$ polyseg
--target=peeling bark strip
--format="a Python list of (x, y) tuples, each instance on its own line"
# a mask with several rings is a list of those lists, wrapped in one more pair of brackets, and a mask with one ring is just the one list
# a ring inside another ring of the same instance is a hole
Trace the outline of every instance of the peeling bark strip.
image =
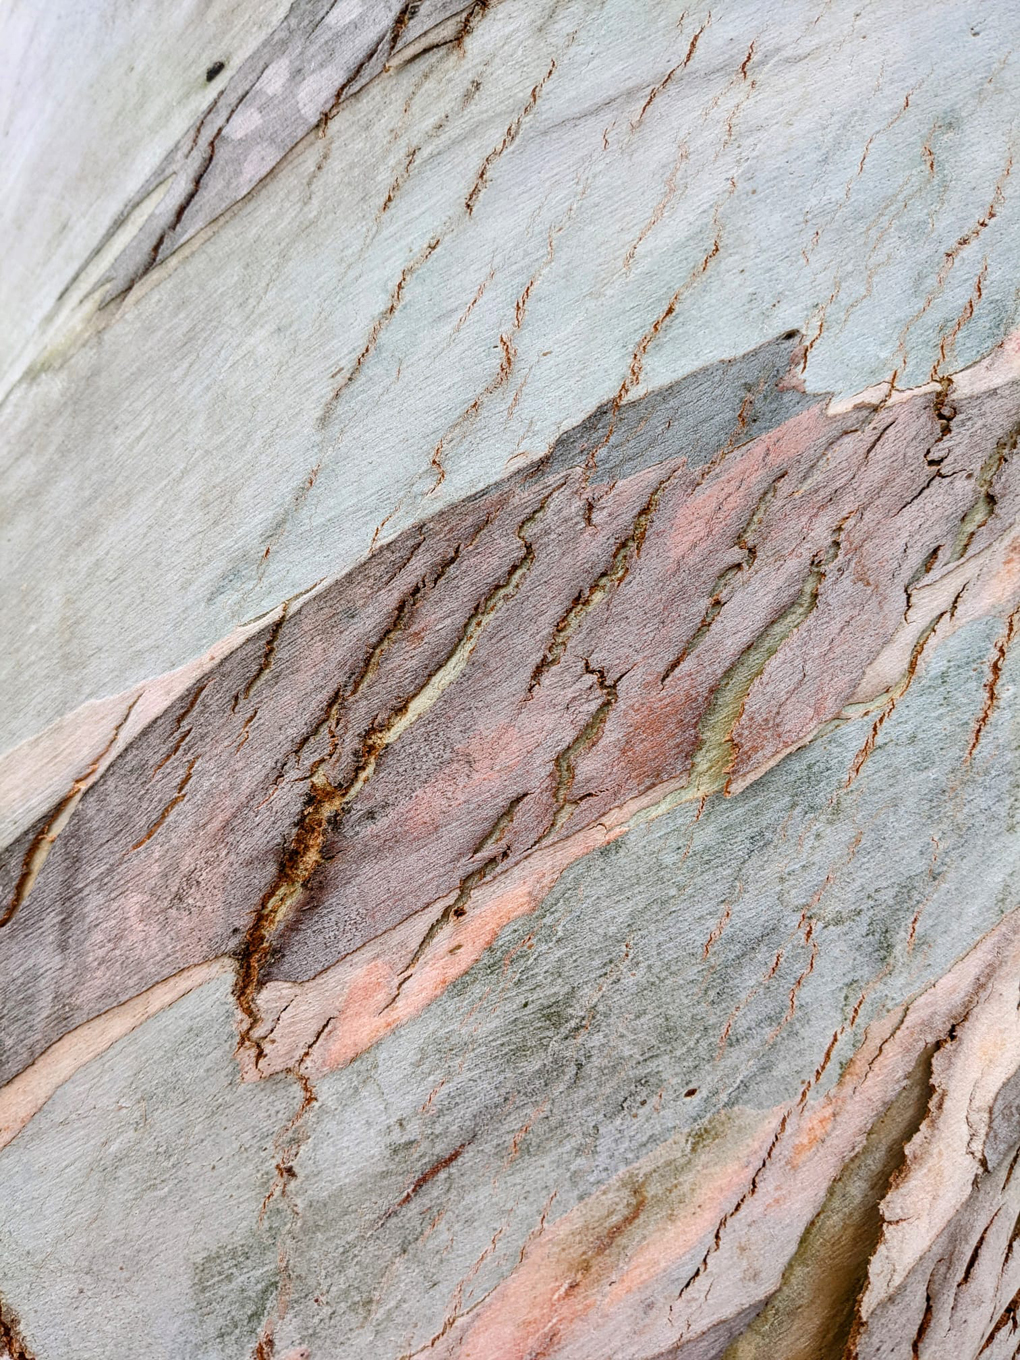
[(514, 597), (534, 563), (534, 547), (527, 535), (547, 506), (551, 491), (515, 529), (523, 549), (506, 574), (488, 593), (471, 614), (448, 656), (424, 684), (381, 723), (378, 715), (361, 740), (353, 776), (339, 788), (321, 771), (325, 761), (316, 762), (311, 771), (309, 796), (292, 841), (281, 861), (279, 875), (251, 922), (240, 956), (236, 993), (239, 1008), (248, 1023), (242, 1030), (242, 1043), (248, 1041), (257, 1016), (255, 996), (262, 968), (271, 952), (274, 935), (287, 920), (309, 880), (321, 865), (327, 833), (371, 778), (382, 752), (430, 709), (464, 671), (481, 634), (503, 602)]
[[(445, 1329), (416, 1354), (442, 1357), (549, 1354), (612, 1354), (621, 1337), (634, 1338), (625, 1355), (646, 1357), (725, 1356), (726, 1360), (764, 1360), (777, 1354), (800, 1360), (843, 1354), (868, 1360), (916, 1353), (925, 1360), (940, 1360), (938, 1320), (975, 1357), (984, 1341), (1011, 1325), (1015, 1191), (996, 1242), (984, 1207), (1006, 1194), (1020, 1154), (1012, 1127), (1006, 1155), (974, 1175), (965, 1154), (958, 1183), (948, 1187), (940, 1177), (953, 1142), (976, 1135), (975, 1156), (1001, 1083), (1015, 1080), (1020, 1051), (1014, 987), (997, 997), (1019, 958), (1016, 913), (914, 1001), (878, 1021), (833, 1087), (811, 1099), (819, 1074), (805, 1082), (797, 1099), (780, 1111), (727, 1111), (689, 1140), (674, 1134), (531, 1238), (511, 1270), (475, 1307), (454, 1313)], [(889, 1232), (913, 1233), (923, 1253), (904, 1284), (890, 1279), (883, 1267)], [(985, 1253), (987, 1274), (972, 1307), (950, 1323), (949, 1310), (959, 1292), (973, 1284)], [(979, 1045), (995, 1042), (1003, 1053), (986, 1082), (971, 1063)], [(941, 1054), (952, 1054), (973, 1123), (956, 1104)], [(942, 1231), (923, 1214), (926, 1198), (945, 1226)], [(900, 1215), (905, 1197), (913, 1196), (919, 1212)]]
[[(165, 258), (239, 202), (317, 124), (324, 131), (345, 102), (398, 61), (446, 44), (457, 50), (483, 15), (485, 6), (457, 0), (429, 0), (411, 4), (390, 0), (355, 12), (356, 22), (344, 22), (342, 0), (296, 0), (279, 26), (229, 77), (196, 124), (138, 190), (119, 220), (96, 248), (85, 267), (108, 246), (118, 228), (155, 188), (170, 180), (170, 185), (133, 240), (122, 250), (106, 277), (106, 304), (118, 298)], [(314, 88), (320, 91), (314, 110), (298, 92)], [(273, 71), (283, 63), (289, 76), (284, 83), (273, 79)], [(240, 121), (247, 129), (239, 135), (234, 131)], [(229, 140), (222, 139), (229, 125)]]
[[(793, 335), (671, 387), (604, 410), (561, 438), (540, 475), (527, 471), (394, 540), (353, 573), (291, 608), (206, 674), (179, 710), (152, 723), (85, 796), (34, 881), (31, 912), (11, 914), (0, 941), (13, 1011), (4, 1025), (8, 1079), (65, 1033), (175, 973), (226, 953), (235, 953), (243, 1045), (261, 1065), (265, 1030), (258, 994), (269, 980), (305, 981), (427, 910), (392, 1001), (439, 946), (443, 930), (471, 913), (475, 893), (541, 851), (609, 824), (632, 799), (646, 799), (645, 817), (748, 784), (825, 725), (868, 715), (873, 729), (848, 777), (858, 779), (881, 725), (936, 641), (1016, 593), (1008, 526), (1018, 494), (1015, 459), (996, 457), (996, 503), (956, 561), (949, 551), (989, 456), (1016, 426), (1017, 385), (957, 399), (958, 415), (948, 435), (924, 392), (879, 412), (859, 407), (833, 417), (784, 388), (798, 339)], [(24, 901), (18, 883), (53, 829), (48, 817), (13, 846), (5, 867), (8, 901)], [(884, 696), (863, 705), (855, 691), (912, 626), (913, 642)], [(702, 419), (716, 373), (747, 385), (728, 410), (732, 425)], [(40, 967), (57, 970), (59, 1005), (27, 982)], [(120, 947), (98, 971), (88, 961), (113, 936)], [(941, 475), (933, 480), (926, 453), (938, 441)], [(993, 663), (984, 709), (994, 703), (998, 671)], [(56, 947), (68, 932), (82, 943), (72, 954)], [(788, 981), (793, 1007), (803, 978)]]

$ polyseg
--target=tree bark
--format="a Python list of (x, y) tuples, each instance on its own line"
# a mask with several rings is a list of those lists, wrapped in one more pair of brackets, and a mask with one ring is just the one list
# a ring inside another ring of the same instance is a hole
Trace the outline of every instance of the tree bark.
[(0, 346), (5, 624), (0, 764), (0, 1354), (16, 1360), (122, 1356), (258, 1360), (1008, 1360), (1020, 1344), (1020, 729), (1016, 699), (1020, 613), (1020, 202), (1015, 3), (693, 4), (565, 0), (261, 0), (248, 4), (9, 5), (2, 22), (4, 317)]

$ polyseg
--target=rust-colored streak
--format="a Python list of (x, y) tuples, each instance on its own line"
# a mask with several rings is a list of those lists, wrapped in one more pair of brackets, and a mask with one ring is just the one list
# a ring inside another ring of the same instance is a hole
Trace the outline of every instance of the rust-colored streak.
[(552, 59), (545, 74), (533, 88), (528, 99), (520, 112), (508, 126), (500, 143), (487, 155), (465, 200), (465, 208), (469, 216), (472, 215), (487, 184), (490, 170), (493, 165), (516, 141), (526, 120), (534, 111), (545, 87), (556, 70), (556, 60)]
[(1010, 614), (1002, 631), (995, 642), (989, 663), (987, 676), (984, 684), (982, 705), (977, 718), (965, 758), (966, 762), (970, 762), (977, 750), (984, 732), (998, 701), (998, 689), (1008, 650), (1016, 634), (1017, 628), (1020, 623), (1020, 608)]
[(409, 1203), (428, 1183), (458, 1160), (470, 1145), (471, 1139), (462, 1143), (421, 1173), (395, 1204), (388, 1209), (383, 1217), (383, 1222)]
[(351, 368), (345, 373), (329, 397), (323, 412), (322, 420), (328, 419), (344, 391), (357, 376), (365, 362), (373, 352), (380, 337), (395, 315), (402, 301), (407, 284), (422, 266), (430, 259), (441, 243), (441, 237), (435, 236), (430, 239), (415, 255), (402, 271), (390, 293), (386, 306), (370, 328), (368, 335)]
[(194, 768), (200, 757), (196, 756), (190, 762), (173, 796), (143, 836), (130, 847), (129, 854), (137, 851), (153, 837), (170, 815), (174, 808), (184, 801), (187, 787), (191, 779)]

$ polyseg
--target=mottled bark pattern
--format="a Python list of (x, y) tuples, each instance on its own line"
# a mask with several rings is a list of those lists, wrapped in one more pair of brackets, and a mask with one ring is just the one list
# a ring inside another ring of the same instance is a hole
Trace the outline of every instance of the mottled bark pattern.
[(10, 1360), (123, 1356), (274, 1360), (1005, 1360), (1020, 1353), (1020, 652), (1020, 318), (1014, 5), (720, 5), (297, 1), (114, 10), (63, 0), (44, 14), (7, 13), (3, 184), (10, 303), (0, 343), (5, 619), (0, 818), (0, 1354)]

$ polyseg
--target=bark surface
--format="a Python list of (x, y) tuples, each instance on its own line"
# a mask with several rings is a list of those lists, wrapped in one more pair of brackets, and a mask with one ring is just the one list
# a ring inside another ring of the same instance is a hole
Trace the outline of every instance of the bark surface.
[(15, 3), (0, 18), (2, 241), (0, 553), (4, 592), (0, 742), (0, 1356), (332, 1360), (1008, 1360), (1020, 1353), (1020, 340), (1019, 8), (962, 3), (676, 5), (569, 0), (268, 0), (120, 7), (63, 0), (41, 10)]

